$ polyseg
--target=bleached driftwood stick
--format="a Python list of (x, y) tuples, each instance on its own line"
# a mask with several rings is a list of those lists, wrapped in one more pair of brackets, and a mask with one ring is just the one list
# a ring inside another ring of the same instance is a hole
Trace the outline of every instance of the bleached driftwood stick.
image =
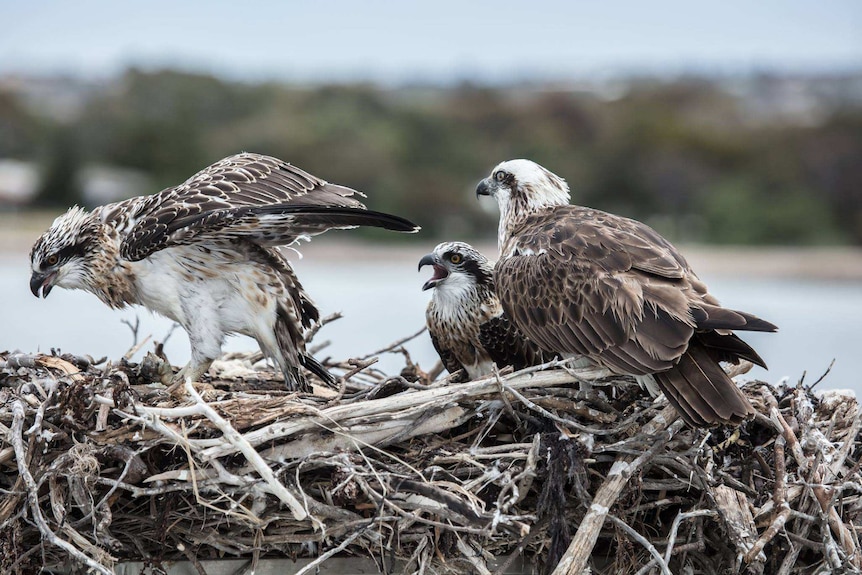
[(194, 399), (202, 414), (219, 428), (225, 439), (242, 454), (271, 489), (272, 493), (282, 501), (291, 511), (295, 519), (302, 520), (309, 516), (302, 505), (277, 478), (269, 466), (258, 453), (233, 426), (208, 405), (193, 387), (191, 379), (187, 378), (185, 382), (186, 392)]
[(315, 453), (339, 451), (354, 451), (361, 446), (368, 445), (383, 447), (396, 442), (404, 441), (412, 437), (438, 433), (459, 426), (472, 416), (473, 412), (454, 406), (424, 418), (412, 413), (390, 420), (380, 421), (366, 425), (353, 425), (348, 432), (338, 433), (321, 421), (319, 428), (334, 432), (330, 434), (307, 434), (298, 439), (273, 447), (262, 452), (263, 457), (270, 460), (301, 459)]
[[(740, 556), (747, 556), (757, 539), (757, 531), (747, 498), (743, 493), (724, 484), (714, 486), (713, 495), (715, 505), (726, 527), (730, 539), (737, 549)], [(758, 556), (754, 555), (752, 561)]]
[[(244, 435), (245, 440), (253, 446), (297, 433), (319, 430), (319, 422), (337, 423), (350, 419), (359, 419), (386, 413), (391, 414), (414, 408), (428, 409), (436, 405), (453, 405), (468, 398), (498, 392), (499, 385), (495, 376), (466, 383), (437, 387), (425, 390), (399, 394), (384, 398), (336, 406), (319, 411), (315, 416), (299, 417), (286, 421), (274, 423)], [(521, 389), (527, 387), (546, 387), (573, 383), (577, 380), (568, 372), (561, 370), (534, 372), (525, 370), (502, 378), (511, 389)], [(202, 458), (216, 458), (235, 453), (238, 449), (221, 441), (200, 440), (196, 443), (200, 446), (208, 445), (201, 453)], [(580, 378), (589, 379), (604, 371), (586, 368), (577, 371)]]

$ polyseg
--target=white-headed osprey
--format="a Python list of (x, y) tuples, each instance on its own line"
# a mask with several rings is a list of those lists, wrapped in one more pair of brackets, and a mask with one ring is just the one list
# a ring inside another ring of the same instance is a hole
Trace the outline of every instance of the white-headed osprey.
[(464, 242), (446, 242), (438, 245), (433, 252), (422, 257), (419, 263), (419, 269), (426, 265), (432, 265), (435, 274), (423, 285), (423, 290), (435, 289), (426, 311), (426, 321), (432, 342), (446, 369), (453, 374), (464, 368), (469, 380), (491, 373), (493, 363), (501, 368), (510, 365), (518, 369), (544, 362), (543, 355), (536, 345), (524, 337), (504, 313), (494, 290), (492, 264), (479, 252)]
[(219, 354), (225, 335), (237, 332), (257, 339), (262, 351), (279, 365), (291, 389), (305, 384), (298, 367), (303, 366), (329, 382), (333, 377), (305, 351), (304, 331), (320, 318), (318, 311), (278, 248), (333, 228), (346, 229), (364, 225), (414, 233), (419, 228), (403, 218), (368, 210), (355, 198), (363, 195), (349, 188), (328, 183), (276, 158), (245, 153), (223, 159), (199, 172), (184, 183), (150, 196), (142, 196), (97, 208), (89, 213), (76, 207), (58, 217), (32, 247), (30, 288), (34, 295), (47, 297), (53, 286), (90, 291), (113, 309), (137, 303), (178, 322), (188, 333), (191, 345), (191, 360), (176, 378), (198, 380)]
[(637, 221), (569, 203), (569, 189), (564, 180), (529, 160), (512, 160), (501, 163), (477, 186), (477, 195), (495, 196), (501, 213), (499, 228), (500, 259), (495, 268), (495, 284), (504, 310), (524, 334), (546, 351), (587, 358), (615, 373), (633, 375), (653, 390), (653, 380), (686, 421), (698, 427), (722, 423), (738, 424), (754, 413), (753, 407), (719, 365), (720, 360), (736, 363), (742, 358), (765, 367), (764, 362), (753, 349), (730, 330), (776, 331), (776, 326), (747, 313), (722, 308), (687, 264), (682, 255), (653, 229)]

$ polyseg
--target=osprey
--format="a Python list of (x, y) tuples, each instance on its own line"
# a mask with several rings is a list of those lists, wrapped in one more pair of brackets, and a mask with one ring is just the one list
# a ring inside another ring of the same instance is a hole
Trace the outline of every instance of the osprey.
[(113, 309), (136, 303), (178, 322), (188, 333), (191, 345), (191, 360), (174, 379), (179, 382), (188, 377), (196, 382), (219, 354), (225, 335), (236, 332), (256, 339), (262, 351), (279, 365), (291, 390), (305, 383), (298, 367), (302, 366), (329, 382), (334, 378), (305, 351), (304, 331), (319, 319), (319, 312), (278, 248), (333, 228), (346, 229), (364, 225), (411, 233), (420, 228), (400, 217), (368, 210), (357, 198), (363, 194), (346, 187), (331, 184), (274, 157), (245, 153), (223, 159), (201, 171), (182, 184), (159, 193), (101, 206), (89, 213), (76, 206), (57, 218), (32, 247), (30, 287), (33, 295), (47, 297), (54, 286), (89, 291)]
[(523, 333), (546, 351), (585, 358), (617, 374), (631, 374), (654, 393), (660, 389), (690, 425), (737, 424), (755, 413), (752, 406), (720, 366), (721, 361), (737, 363), (741, 358), (766, 367), (759, 355), (730, 330), (776, 331), (777, 327), (748, 313), (722, 308), (681, 255), (668, 241), (642, 222), (571, 204), (567, 182), (530, 160), (512, 160), (501, 163), (477, 186), (477, 195), (491, 195), (497, 200), (500, 212), (498, 239), (501, 258), (495, 266), (495, 284), (504, 310)]
[(493, 363), (500, 367), (511, 365), (517, 370), (544, 362), (543, 355), (536, 345), (524, 337), (504, 313), (494, 291), (493, 268), (487, 258), (468, 244), (461, 242), (446, 242), (438, 245), (433, 252), (422, 257), (419, 263), (419, 269), (427, 265), (433, 266), (434, 274), (423, 286), (422, 290), (435, 289), (426, 311), (426, 321), (432, 342), (446, 369), (453, 374), (464, 368), (469, 380), (491, 373)]

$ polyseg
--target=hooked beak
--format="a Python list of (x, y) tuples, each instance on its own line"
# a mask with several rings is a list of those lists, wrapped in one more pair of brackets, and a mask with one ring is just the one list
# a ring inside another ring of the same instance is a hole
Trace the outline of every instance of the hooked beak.
[(488, 183), (487, 178), (482, 180), (481, 180), (477, 186), (476, 190), (476, 194), (477, 198), (480, 196), (491, 196), (492, 194), (491, 187)]
[(434, 253), (424, 255), (419, 261), (418, 270), (427, 265), (433, 266), (434, 270), (434, 275), (422, 286), (422, 290), (425, 291), (435, 286), (447, 278), (449, 274), (445, 267), (439, 265), (438, 260)]
[(41, 294), (43, 298), (47, 297), (53, 287), (53, 281), (56, 275), (56, 273), (43, 274), (38, 272), (33, 272), (30, 281), (30, 289), (34, 296), (39, 297), (41, 288)]

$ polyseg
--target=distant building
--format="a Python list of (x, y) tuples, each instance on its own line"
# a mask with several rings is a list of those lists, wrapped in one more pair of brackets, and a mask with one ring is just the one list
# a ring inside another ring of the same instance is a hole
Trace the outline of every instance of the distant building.
[[(140, 171), (103, 165), (92, 164), (84, 167), (78, 175), (81, 185), (84, 203), (91, 207), (157, 191), (150, 189), (150, 181), (146, 174)], [(34, 198), (39, 187), (41, 176), (41, 167), (35, 162), (6, 158), (0, 160), (0, 209), (12, 209), (26, 207)]]
[(37, 164), (30, 162), (6, 158), (8, 159), (0, 159), (0, 208), (18, 207), (26, 205), (34, 196), (38, 188), (40, 176)]
[(144, 173), (140, 171), (103, 165), (88, 165), (83, 168), (79, 175), (84, 200), (87, 205), (93, 206), (100, 205), (128, 198), (158, 191), (150, 189), (149, 179)]

